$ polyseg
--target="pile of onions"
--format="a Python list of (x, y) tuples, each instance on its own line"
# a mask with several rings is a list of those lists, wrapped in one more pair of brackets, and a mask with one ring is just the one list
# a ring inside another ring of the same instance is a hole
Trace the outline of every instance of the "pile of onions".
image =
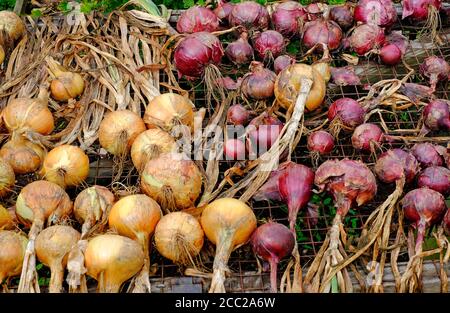
[(55, 225), (56, 226), (51, 226), (45, 229), (36, 237), (35, 248), (37, 258), (45, 265), (50, 268), (51, 274), (49, 286), (49, 293), (58, 293), (62, 292), (63, 288), (62, 286), (64, 274), (64, 270), (66, 267), (69, 253), (76, 244), (80, 238), (80, 233), (76, 230), (69, 226)]
[(276, 77), (275, 73), (268, 69), (264, 67), (263, 63), (255, 61), (252, 61), (250, 67), (251, 72), (246, 74), (243, 78), (241, 84), (241, 90), (244, 96), (251, 99), (260, 100), (269, 98), (273, 96), (274, 92), (274, 84)]
[(383, 133), (379, 126), (375, 124), (369, 123), (365, 123), (356, 127), (351, 138), (353, 147), (358, 150), (368, 151), (375, 152), (375, 148), (380, 146), (383, 139)]
[(295, 1), (285, 1), (280, 3), (276, 6), (274, 11), (271, 16), (271, 20), (273, 27), (277, 32), (281, 33), (284, 37), (291, 38), (300, 34), (300, 29), (303, 24), (303, 19), (306, 19), (306, 13), (304, 9), (301, 4)]
[(328, 110), (328, 120), (331, 122), (330, 127), (330, 132), (334, 137), (338, 136), (341, 129), (351, 131), (364, 122), (365, 112), (364, 108), (354, 99), (344, 97), (337, 100), (331, 104)]
[(161, 255), (177, 264), (184, 265), (189, 265), (196, 266), (194, 259), (201, 251), (204, 241), (204, 233), (198, 220), (190, 214), (183, 212), (172, 212), (162, 217), (156, 227), (154, 236), (156, 248)]
[(47, 57), (46, 60), (52, 80), (50, 86), (51, 94), (54, 99), (58, 101), (67, 101), (71, 99), (75, 98), (79, 96), (83, 93), (85, 86), (84, 80), (80, 74), (73, 72), (68, 70), (62, 66), (56, 61), (50, 57)]
[(55, 183), (64, 188), (80, 185), (87, 177), (89, 173), (89, 159), (82, 149), (78, 147), (70, 145), (62, 145), (53, 149), (45, 156), (41, 172), (43, 178), (51, 182)]
[(354, 10), (354, 18), (357, 22), (361, 22), (365, 24), (371, 24), (379, 26), (384, 28), (388, 28), (392, 26), (396, 21), (397, 17), (397, 13), (392, 0), (359, 0)]
[(280, 260), (289, 255), (294, 248), (295, 242), (294, 234), (285, 226), (281, 224), (273, 222), (269, 222), (258, 227), (252, 235), (251, 240), (252, 249), (257, 256), (268, 262), (270, 266), (270, 270), (271, 292), (277, 293), (277, 267)]
[(0, 230), (5, 230), (14, 229), (17, 223), (16, 224), (16, 219), (15, 214), (11, 209), (7, 209), (3, 206), (0, 203)]
[(422, 247), (425, 236), (426, 228), (441, 222), (447, 209), (443, 196), (438, 192), (426, 187), (422, 187), (411, 191), (407, 193), (401, 202), (405, 217), (412, 223), (412, 227), (417, 229), (417, 236), (415, 244), (414, 254), (408, 263), (407, 267), (400, 280), (400, 292), (415, 292), (421, 289), (422, 265)]
[(426, 58), (420, 66), (419, 70), (421, 74), (429, 79), (430, 85), (433, 91), (435, 90), (436, 86), (439, 81), (448, 80), (450, 76), (450, 66), (448, 62), (441, 58), (436, 56), (431, 56)]
[(268, 28), (269, 24), (270, 17), (267, 9), (263, 6), (253, 1), (246, 1), (234, 4), (233, 8), (228, 16), (229, 22), (231, 26), (242, 26), (246, 29), (251, 30), (264, 30)]
[(2, 112), (3, 121), (7, 129), (11, 132), (21, 133), (27, 131), (32, 131), (44, 135), (50, 134), (54, 128), (54, 119), (48, 107), (48, 93), (45, 87), (40, 87), (38, 98), (18, 98), (11, 100)]
[(245, 142), (239, 139), (227, 139), (224, 143), (223, 151), (225, 156), (226, 160), (245, 160), (246, 154), (246, 147)]
[(145, 256), (143, 250), (140, 244), (130, 238), (112, 234), (105, 234), (96, 237), (89, 241), (85, 254), (85, 263), (87, 270), (87, 274), (98, 281), (97, 291), (101, 293), (118, 293), (123, 283), (130, 279), (143, 268)]
[(269, 149), (275, 142), (279, 136), (284, 125), (279, 119), (275, 117), (270, 115), (266, 112), (263, 112), (262, 114), (255, 118), (249, 123), (248, 130), (249, 148), (249, 152), (261, 155)]
[(240, 104), (235, 104), (231, 106), (230, 106), (227, 113), (227, 122), (231, 124), (236, 126), (239, 125), (246, 125), (248, 121), (250, 116), (250, 112), (243, 106)]
[(193, 161), (182, 154), (175, 153), (163, 154), (158, 158), (148, 161), (141, 175), (141, 189), (146, 194), (157, 201), (166, 212), (190, 208), (194, 206), (194, 204), (201, 192), (202, 180), (202, 176), (200, 171)]
[(272, 60), (280, 55), (284, 51), (285, 47), (285, 40), (282, 34), (276, 31), (272, 30), (267, 30), (256, 34), (255, 36), (253, 45), (260, 58), (264, 60)]
[(233, 8), (234, 4), (230, 2), (226, 2), (223, 0), (219, 0), (217, 6), (213, 11), (219, 19), (220, 23), (222, 24), (226, 24), (228, 21), (228, 17), (231, 12), (231, 11)]
[(0, 230), (0, 285), (6, 279), (16, 276), (20, 275), (22, 269), (22, 265), (28, 241), (26, 237), (18, 233), (11, 231), (4, 230)]
[(383, 46), (385, 39), (384, 30), (378, 26), (373, 24), (363, 24), (356, 27), (353, 31), (350, 37), (350, 46), (358, 55), (362, 56), (378, 48)]
[(446, 100), (442, 99), (438, 99), (431, 102), (425, 107), (423, 111), (423, 115), (424, 123), (427, 128), (431, 130), (437, 130), (441, 129), (446, 130), (450, 130), (450, 102)]
[(233, 198), (222, 198), (214, 201), (207, 205), (202, 213), (200, 222), (206, 236), (216, 247), (216, 252), (213, 265), (213, 275), (209, 292), (214, 293), (225, 292), (224, 282), (228, 271), (227, 265), (231, 252), (238, 247), (246, 243), (256, 228), (256, 217), (251, 208), (241, 201)]
[(325, 44), (330, 51), (336, 50), (340, 45), (342, 40), (343, 34), (341, 29), (337, 23), (333, 21), (326, 18), (322, 18), (306, 23), (305, 26), (302, 39), (302, 43), (309, 49), (317, 46), (318, 51), (324, 51), (321, 44)]
[(450, 194), (450, 170), (444, 167), (440, 166), (429, 166), (419, 174), (417, 181), (418, 187), (427, 187), (434, 190), (439, 192), (445, 196)]
[(36, 278), (35, 267), (34, 247), (37, 235), (44, 229), (44, 224), (51, 225), (68, 217), (72, 212), (72, 203), (66, 192), (58, 185), (48, 181), (40, 180), (26, 185), (21, 191), (17, 199), (15, 207), (16, 211), (16, 216), (21, 223), (30, 228), (28, 235), (29, 240), (24, 259), (21, 277), (18, 289), (18, 292), (33, 292), (39, 290), (35, 290), (32, 281)]
[(338, 24), (341, 28), (343, 30), (349, 29), (353, 24), (354, 20), (354, 15), (352, 7), (348, 4), (344, 4), (344, 5), (333, 6), (330, 11), (330, 18)]
[(215, 13), (209, 9), (205, 7), (197, 6), (193, 6), (183, 12), (178, 19), (177, 23), (176, 28), (179, 33), (185, 33), (208, 32), (213, 32), (218, 30), (219, 26), (219, 20)]
[[(352, 292), (352, 283), (345, 267), (332, 268), (338, 265), (338, 263), (346, 257), (341, 238), (343, 226), (343, 220), (350, 208), (356, 205), (360, 206), (370, 201), (375, 195), (377, 191), (376, 179), (374, 175), (363, 162), (346, 159), (342, 160), (328, 160), (321, 164), (316, 172), (314, 183), (322, 190), (325, 190), (331, 193), (334, 199), (337, 212), (324, 244), (321, 249), (322, 253), (318, 254), (313, 262), (306, 275), (304, 282), (306, 286), (314, 292), (330, 292), (331, 288), (331, 280), (338, 277), (337, 281), (339, 292)], [(318, 286), (313, 285), (312, 282), (318, 283)]]
[(395, 65), (401, 62), (402, 59), (405, 54), (408, 47), (408, 39), (402, 35), (401, 31), (393, 31), (386, 37), (386, 41), (385, 45), (381, 48), (379, 52), (380, 58), (383, 63), (387, 65)]
[(274, 68), (275, 74), (279, 74), (279, 73), (290, 65), (295, 63), (296, 62), (295, 58), (292, 57), (288, 55), (279, 55), (274, 61)]
[(436, 36), (437, 29), (440, 25), (440, 21), (439, 12), (442, 4), (442, 0), (402, 0), (402, 19), (409, 18), (414, 21), (418, 21), (420, 22), (425, 21), (426, 23), (423, 28), (425, 32), (422, 34), (427, 34), (431, 33), (433, 40)]
[(0, 157), (7, 161), (11, 166), (15, 174), (23, 174), (32, 173), (38, 170), (41, 166), (42, 161), (45, 153), (43, 148), (39, 145), (31, 142), (25, 139), (21, 136), (17, 136), (4, 144), (3, 145), (0, 150)]
[(144, 122), (136, 113), (128, 110), (116, 110), (118, 111), (109, 112), (104, 118), (100, 124), (98, 133), (100, 145), (107, 151), (115, 156), (123, 156), (127, 154), (136, 137), (146, 129)]
[(237, 65), (242, 65), (250, 63), (254, 56), (254, 52), (252, 47), (248, 41), (248, 32), (242, 32), (239, 37), (236, 41), (232, 42), (227, 46), (225, 50), (225, 54), (231, 62)]
[(12, 188), (15, 184), (15, 176), (14, 172), (12, 168), (8, 162), (2, 158), (0, 158), (0, 197), (2, 197), (9, 193), (12, 189)]
[(164, 153), (174, 152), (176, 149), (176, 144), (174, 138), (164, 131), (158, 128), (153, 128), (145, 131), (138, 135), (132, 145), (130, 154), (134, 165), (139, 172), (143, 170), (147, 161), (156, 158), (160, 155)]
[(411, 148), (411, 152), (420, 163), (422, 167), (437, 166), (441, 166), (446, 163), (444, 157), (446, 153), (446, 149), (444, 147), (436, 145), (427, 142), (425, 143), (420, 143), (416, 144)]
[(155, 228), (162, 216), (161, 210), (157, 202), (145, 195), (141, 194), (137, 194), (124, 197), (115, 203), (111, 209), (108, 220), (110, 228), (116, 231), (120, 235), (125, 236), (137, 241), (143, 247), (144, 257), (144, 264), (140, 274), (135, 278), (133, 292), (151, 292), (151, 288), (149, 279), (150, 261), (149, 257), (150, 249), (150, 243), (151, 237), (155, 230)]

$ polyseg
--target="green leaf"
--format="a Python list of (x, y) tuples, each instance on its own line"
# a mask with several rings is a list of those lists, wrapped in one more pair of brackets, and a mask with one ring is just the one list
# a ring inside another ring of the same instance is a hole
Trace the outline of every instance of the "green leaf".
[(183, 5), (186, 9), (187, 8), (194, 6), (195, 4), (194, 0), (183, 0)]
[(337, 278), (335, 275), (331, 280), (331, 292), (334, 293), (339, 293), (339, 289), (338, 285)]
[[(153, 1), (149, 0), (136, 0), (136, 2), (140, 5), (150, 14), (156, 16), (161, 16), (161, 12), (159, 10), (157, 6)], [(193, 2), (193, 0), (192, 0), (192, 4)], [(184, 1), (186, 0), (182, 0)]]
[(40, 263), (36, 265), (36, 269), (38, 272), (41, 268), (42, 270), (43, 265), (44, 264)]
[(327, 206), (332, 203), (332, 199), (330, 198), (326, 198), (323, 202), (323, 204)]
[(33, 8), (35, 9), (32, 9), (31, 13), (31, 17), (34, 19), (36, 19), (42, 16), (42, 11), (39, 9)]

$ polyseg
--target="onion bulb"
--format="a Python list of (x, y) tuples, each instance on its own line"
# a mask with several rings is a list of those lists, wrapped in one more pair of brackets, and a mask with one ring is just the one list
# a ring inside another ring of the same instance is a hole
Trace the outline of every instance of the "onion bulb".
[(350, 44), (352, 48), (358, 55), (362, 56), (376, 48), (383, 46), (385, 39), (384, 30), (378, 26), (374, 24), (363, 24), (358, 26), (354, 29), (350, 38)]
[(240, 65), (248, 64), (253, 59), (254, 53), (252, 46), (248, 42), (248, 33), (242, 32), (237, 40), (228, 44), (225, 50), (225, 54), (231, 62), (239, 66)]
[(264, 60), (272, 60), (280, 55), (283, 51), (285, 47), (285, 41), (282, 34), (276, 31), (272, 30), (267, 30), (256, 34), (254, 38), (254, 43), (253, 45), (260, 58)]
[(249, 239), (251, 235), (256, 228), (256, 218), (251, 208), (241, 201), (233, 198), (220, 198), (207, 205), (203, 211), (200, 222), (207, 238), (216, 246), (216, 252), (213, 265), (213, 275), (209, 293), (225, 292), (225, 287), (224, 285), (226, 272), (229, 271), (227, 267), (228, 260), (232, 251), (238, 247), (246, 243)]
[(35, 244), (36, 256), (43, 264), (50, 268), (51, 272), (49, 287), (49, 293), (60, 293), (62, 289), (64, 270), (67, 264), (68, 254), (72, 248), (80, 238), (80, 233), (70, 226), (56, 225), (45, 229), (37, 236)]
[(11, 166), (15, 174), (23, 174), (32, 173), (38, 170), (41, 166), (45, 153), (43, 148), (39, 145), (27, 140), (20, 136), (10, 140), (3, 145), (0, 150), (0, 157), (7, 161)]
[(427, 187), (434, 190), (439, 192), (445, 196), (450, 194), (450, 169), (440, 166), (432, 166), (428, 167), (419, 174), (417, 181), (417, 185), (420, 187)]
[(366, 24), (373, 24), (382, 27), (387, 28), (393, 25), (396, 21), (397, 17), (397, 13), (392, 0), (359, 0), (357, 5), (354, 10), (354, 19), (359, 22)]
[(28, 241), (26, 237), (18, 233), (11, 231), (4, 230), (0, 230), (0, 284), (7, 278), (16, 276), (20, 274), (22, 269), (22, 265)]
[(217, 2), (217, 6), (213, 11), (219, 19), (220, 23), (220, 24), (224, 24), (228, 23), (228, 17), (232, 10), (234, 5), (232, 2), (227, 2), (224, 0), (220, 0)]
[(287, 67), (292, 64), (295, 64), (296, 60), (292, 56), (286, 55), (279, 55), (274, 61), (274, 70), (276, 74), (278, 74)]
[(157, 158), (148, 161), (141, 175), (141, 187), (143, 192), (157, 201), (166, 212), (171, 211), (185, 209), (192, 207), (200, 194), (202, 182), (202, 175), (195, 163), (184, 155), (179, 153), (173, 153), (169, 154), (164, 154)]
[(318, 45), (317, 51), (323, 51), (323, 48), (321, 44), (325, 44), (330, 51), (336, 50), (340, 45), (342, 40), (343, 34), (341, 29), (339, 25), (335, 22), (331, 20), (323, 19), (316, 19), (318, 20), (311, 21), (305, 24), (305, 27), (302, 39), (302, 43), (309, 49), (310, 49)]
[(140, 271), (144, 263), (144, 253), (140, 244), (129, 238), (118, 235), (110, 234), (105, 234), (96, 237), (89, 241), (85, 254), (85, 263), (87, 270), (87, 274), (98, 281), (97, 291), (101, 293), (118, 293), (123, 283), (131, 278)]
[[(26, 30), (25, 25), (21, 18), (15, 13), (11, 11), (5, 11), (0, 11), (0, 32), (4, 32), (7, 36), (6, 40), (10, 39), (14, 41), (20, 38), (25, 34)], [(0, 44), (3, 45), (3, 40), (0, 39)]]
[(12, 187), (15, 185), (15, 177), (14, 172), (12, 168), (8, 162), (2, 158), (0, 158), (0, 197), (4, 196), (10, 192)]
[(194, 113), (193, 111), (194, 105), (189, 99), (178, 94), (170, 93), (164, 93), (154, 98), (148, 105), (143, 118), (148, 128), (153, 128), (158, 127), (170, 133), (176, 126), (181, 125), (187, 126), (192, 133), (194, 125)]
[(448, 62), (444, 59), (434, 55), (426, 58), (421, 64), (419, 68), (420, 74), (429, 79), (430, 86), (434, 92), (438, 82), (449, 79), (450, 75), (450, 66)]
[(131, 148), (131, 155), (132, 161), (137, 170), (141, 172), (144, 168), (147, 161), (156, 158), (161, 154), (165, 153), (174, 152), (176, 149), (176, 144), (174, 138), (166, 132), (162, 130), (157, 128), (148, 129), (137, 136)]
[[(10, 212), (10, 211), (0, 204), (0, 230), (4, 230), (13, 229), (16, 225), (16, 218), (14, 212)], [(0, 282), (1, 284), (1, 279)]]
[(100, 145), (110, 153), (116, 156), (120, 156), (126, 154), (129, 150), (135, 139), (139, 134), (146, 130), (144, 122), (136, 113), (128, 110), (119, 110), (108, 113), (100, 124), (98, 133)]
[(45, 157), (41, 173), (44, 179), (55, 183), (64, 188), (80, 185), (87, 177), (89, 173), (89, 159), (82, 149), (76, 146), (69, 145), (65, 144), (57, 147), (51, 150)]
[(331, 19), (337, 23), (341, 28), (341, 29), (346, 30), (353, 26), (354, 18), (354, 14), (352, 6), (348, 4), (344, 4), (344, 5), (333, 6), (330, 10), (330, 19)]
[(227, 122), (231, 124), (236, 126), (239, 125), (244, 125), (247, 123), (250, 116), (250, 112), (243, 106), (240, 104), (235, 104), (231, 106), (230, 106), (227, 113)]
[(219, 20), (212, 10), (208, 8), (199, 6), (192, 6), (181, 14), (178, 19), (176, 27), (178, 32), (183, 33), (209, 32), (213, 32), (218, 30), (219, 26)]
[(71, 99), (75, 98), (79, 96), (83, 93), (85, 86), (84, 80), (80, 74), (67, 70), (51, 57), (47, 57), (46, 61), (47, 61), (49, 72), (53, 79), (52, 80), (50, 86), (51, 94), (54, 99), (58, 101), (67, 101)]
[(190, 214), (183, 212), (172, 212), (162, 217), (156, 227), (154, 236), (156, 248), (161, 255), (177, 264), (195, 266), (194, 258), (199, 254), (204, 242), (204, 233), (198, 220)]
[(301, 4), (295, 1), (285, 1), (278, 4), (275, 8), (271, 16), (271, 21), (274, 28), (277, 31), (287, 38), (291, 38), (299, 34), (304, 19), (306, 19), (306, 13), (304, 9)]
[(19, 133), (27, 131), (33, 131), (43, 135), (48, 135), (54, 130), (54, 119), (52, 114), (48, 108), (48, 91), (43, 87), (41, 87), (37, 98), (18, 98), (11, 100), (7, 106), (2, 111), (3, 120), (6, 127), (10, 132), (17, 132)]
[(437, 130), (441, 129), (446, 130), (450, 130), (450, 102), (446, 100), (442, 99), (436, 99), (429, 103), (423, 110), (423, 115), (424, 123), (427, 128), (431, 130)]
[(228, 16), (229, 22), (231, 26), (242, 26), (249, 30), (264, 30), (268, 28), (269, 24), (270, 16), (266, 8), (260, 4), (253, 1), (245, 1), (238, 3), (234, 4), (233, 8)]
[(274, 89), (274, 84), (276, 77), (275, 73), (268, 69), (264, 67), (263, 63), (256, 61), (252, 61), (250, 67), (251, 72), (247, 73), (243, 78), (241, 84), (241, 90), (244, 96), (251, 99), (260, 100), (272, 97)]

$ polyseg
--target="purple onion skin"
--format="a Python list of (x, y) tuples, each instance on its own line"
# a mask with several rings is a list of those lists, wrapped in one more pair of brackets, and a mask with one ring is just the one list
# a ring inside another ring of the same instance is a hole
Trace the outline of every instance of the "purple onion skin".
[(225, 50), (225, 54), (231, 62), (237, 65), (241, 65), (248, 64), (252, 61), (254, 56), (254, 52), (252, 46), (248, 42), (246, 33), (242, 33), (240, 38), (233, 42), (229, 44)]
[(363, 56), (367, 53), (379, 47), (383, 46), (385, 39), (384, 30), (376, 25), (367, 24), (363, 24), (356, 27), (353, 31), (350, 37), (350, 45), (352, 48), (358, 55)]
[(284, 126), (284, 125), (277, 117), (270, 116), (265, 112), (260, 115), (252, 120), (248, 125), (255, 128), (248, 131), (248, 145), (249, 143), (248, 149), (250, 153), (258, 153), (259, 155), (267, 151), (273, 144), (276, 141)]
[(400, 179), (404, 174), (406, 183), (411, 183), (419, 171), (419, 164), (415, 157), (412, 154), (401, 149), (392, 149), (387, 151), (380, 155), (375, 165), (374, 170), (378, 177), (381, 181), (387, 183), (391, 183), (395, 182)]
[(437, 166), (442, 166), (444, 163), (444, 157), (440, 154), (438, 149), (433, 144), (429, 143), (419, 143), (412, 146), (411, 152), (420, 163), (422, 167)]
[(430, 82), (431, 87), (435, 90), (436, 86), (439, 81), (447, 80), (450, 76), (450, 65), (443, 59), (439, 57), (435, 56), (430, 56), (423, 61), (419, 68), (420, 74), (428, 78)]
[(274, 61), (274, 70), (275, 74), (279, 74), (279, 73), (290, 65), (295, 63), (296, 62), (295, 58), (292, 57), (288, 55), (279, 55)]
[(264, 67), (261, 62), (253, 61), (250, 66), (251, 72), (246, 74), (243, 78), (241, 85), (241, 90), (245, 97), (250, 98), (257, 100), (260, 100), (272, 97), (274, 93), (274, 85), (276, 77), (275, 73), (268, 69)]
[(423, 113), (424, 123), (426, 127), (432, 130), (437, 130), (441, 129), (446, 130), (450, 130), (450, 102), (443, 99), (438, 99), (431, 102), (424, 108)]
[(354, 15), (352, 11), (351, 6), (347, 4), (343, 5), (336, 6), (331, 8), (330, 13), (330, 18), (336, 22), (341, 28), (341, 29), (346, 30), (350, 28), (353, 24), (354, 20)]
[(344, 67), (338, 67), (340, 68), (332, 67), (330, 68), (331, 74), (331, 81), (337, 85), (340, 86), (344, 86), (351, 85), (349, 86), (357, 85), (361, 85), (361, 83), (360, 79), (356, 74), (354, 68), (351, 66), (346, 66)]
[(328, 119), (332, 122), (335, 118), (339, 118), (344, 125), (345, 126), (353, 129), (364, 122), (365, 111), (362, 107), (356, 100), (349, 98), (343, 98), (339, 99), (332, 103), (329, 108), (328, 113)]
[(354, 17), (356, 21), (361, 22), (365, 24), (371, 24), (379, 26), (385, 28), (392, 26), (396, 21), (397, 15), (395, 8), (391, 0), (360, 0), (355, 8), (354, 13)]
[(212, 10), (207, 8), (198, 6), (195, 6), (188, 9), (181, 14), (178, 20), (177, 25), (177, 31), (181, 33), (213, 32), (217, 31), (219, 27), (219, 20)]
[(386, 44), (388, 45), (383, 46), (380, 51), (380, 58), (382, 63), (386, 65), (392, 66), (396, 65), (401, 62), (403, 56), (401, 51), (396, 45), (392, 44)]
[(438, 10), (441, 6), (442, 0), (402, 0), (402, 4), (403, 8), (402, 13), (402, 19), (409, 17), (416, 21), (424, 21), (428, 19), (429, 10), (429, 6), (433, 6)]
[(419, 174), (417, 183), (419, 187), (427, 187), (441, 193), (445, 196), (450, 194), (450, 170), (444, 167), (438, 166), (432, 166), (428, 167)]
[(220, 24), (225, 25), (228, 23), (228, 17), (232, 10), (234, 5), (230, 2), (219, 1), (219, 3), (218, 5), (213, 11), (219, 19), (220, 23)]
[(444, 217), (443, 221), (443, 225), (444, 229), (448, 236), (449, 235), (450, 237), (450, 209), (448, 209), (447, 212)]
[[(330, 51), (336, 50), (340, 46), (343, 36), (342, 30), (336, 22), (330, 20), (320, 19), (313, 21), (309, 22), (305, 25), (305, 29), (303, 35), (302, 42), (308, 49), (313, 47), (317, 44), (325, 43)], [(321, 44), (317, 49), (318, 53), (323, 51)]]
[(244, 125), (248, 122), (250, 115), (249, 111), (243, 106), (239, 104), (236, 104), (229, 107), (227, 114), (227, 119), (228, 123), (235, 125)]
[(368, 151), (372, 150), (371, 144), (380, 144), (383, 138), (383, 133), (381, 129), (375, 124), (369, 123), (365, 123), (356, 127), (351, 138), (353, 147), (358, 150)]
[(322, 130), (320, 130), (312, 133), (308, 136), (307, 141), (307, 147), (309, 151), (315, 151), (319, 152), (320, 155), (328, 154), (333, 150), (335, 145), (333, 136), (327, 132)]
[(269, 13), (265, 7), (255, 2), (251, 1), (245, 1), (234, 5), (233, 8), (228, 17), (229, 22), (231, 26), (241, 26), (245, 27), (248, 31), (259, 30), (264, 30), (268, 28), (270, 19)]
[(261, 33), (257, 34), (253, 45), (259, 57), (264, 60), (270, 57), (275, 58), (279, 56), (283, 52), (285, 48), (285, 41), (283, 36), (279, 32), (272, 30), (268, 30)]
[(298, 2), (292, 1), (285, 1), (287, 2), (282, 2), (276, 6), (275, 11), (272, 13), (271, 20), (274, 30), (282, 34), (284, 37), (289, 38), (299, 35), (300, 29), (303, 23), (306, 18), (306, 13), (304, 8)]

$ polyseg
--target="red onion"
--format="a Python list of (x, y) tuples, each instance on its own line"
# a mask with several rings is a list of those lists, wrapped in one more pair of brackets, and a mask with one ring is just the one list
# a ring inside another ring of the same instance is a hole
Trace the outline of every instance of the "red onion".
[(178, 32), (183, 33), (209, 32), (213, 32), (218, 30), (219, 26), (219, 20), (213, 11), (205, 7), (193, 6), (182, 13), (178, 19), (176, 28)]
[(450, 65), (443, 59), (439, 57), (435, 56), (431, 56), (426, 58), (422, 64), (421, 64), (419, 69), (421, 74), (429, 79), (431, 88), (434, 90), (438, 82), (443, 80), (447, 80), (450, 76)]
[(229, 139), (225, 141), (224, 146), (224, 154), (226, 158), (226, 160), (245, 160), (246, 152), (246, 147), (244, 142), (238, 139)]
[(217, 84), (222, 87), (228, 90), (235, 90), (239, 89), (242, 79), (240, 76), (237, 80), (238, 81), (234, 81), (231, 77), (227, 76), (225, 77), (221, 77), (217, 79)]
[(256, 255), (269, 263), (270, 267), (271, 292), (277, 293), (277, 267), (280, 260), (287, 256), (293, 251), (295, 243), (294, 234), (285, 226), (281, 224), (273, 222), (269, 222), (258, 227), (254, 232), (250, 240), (253, 250)]
[(225, 50), (225, 53), (229, 60), (233, 62), (234, 64), (239, 65), (248, 64), (253, 58), (253, 50), (252, 46), (248, 42), (248, 35), (246, 32), (242, 32), (239, 39), (229, 44)]
[(239, 104), (236, 104), (229, 107), (227, 114), (227, 121), (232, 124), (235, 125), (245, 125), (247, 122), (250, 116), (250, 114), (247, 109), (243, 106)]
[(295, 58), (292, 57), (288, 55), (279, 55), (274, 61), (274, 68), (275, 74), (277, 74), (281, 72), (283, 70), (290, 65), (295, 63), (296, 62)]
[(373, 151), (374, 145), (377, 146), (380, 144), (383, 138), (383, 133), (381, 129), (375, 124), (369, 123), (365, 123), (356, 127), (351, 138), (353, 147), (358, 150)]
[(386, 42), (390, 44), (394, 44), (401, 52), (402, 56), (406, 53), (409, 43), (408, 38), (403, 35), (401, 31), (393, 31), (388, 35), (386, 37)]
[(438, 12), (440, 8), (442, 1), (440, 0), (402, 0), (402, 4), (403, 8), (402, 13), (402, 19), (409, 17), (415, 20), (424, 21), (428, 19), (430, 13), (429, 11), (431, 7), (434, 7)]
[(229, 15), (228, 19), (231, 26), (242, 26), (249, 30), (264, 30), (268, 28), (270, 16), (266, 8), (258, 3), (251, 1), (246, 1), (239, 3), (235, 4)]
[(427, 168), (419, 174), (418, 179), (418, 187), (427, 187), (434, 190), (439, 192), (445, 196), (446, 195), (450, 194), (450, 170), (444, 167), (440, 166), (432, 166)]
[(207, 32), (201, 32), (188, 35), (180, 41), (175, 50), (174, 55), (175, 66), (180, 74), (190, 77), (197, 78), (201, 77), (204, 73), (206, 68), (211, 64), (219, 64), (223, 55), (223, 49), (219, 39), (215, 36)]
[(336, 22), (343, 30), (349, 29), (353, 24), (354, 20), (354, 15), (352, 11), (352, 7), (348, 4), (344, 4), (344, 5), (335, 6), (331, 8), (330, 13), (330, 18)]
[(233, 8), (233, 3), (229, 2), (225, 2), (224, 0), (220, 0), (218, 1), (218, 5), (213, 11), (219, 19), (222, 24), (225, 24), (227, 21), (228, 23), (228, 18), (230, 13)]
[(315, 3), (310, 3), (310, 4), (306, 6), (305, 10), (307, 13), (307, 17), (309, 21), (313, 21), (323, 16), (324, 12), (326, 12), (328, 9), (329, 8), (327, 4), (318, 2), (313, 2)]
[(405, 181), (408, 183), (412, 182), (419, 170), (419, 164), (415, 157), (411, 154), (401, 149), (393, 149), (387, 151), (380, 155), (376, 163), (374, 168), (375, 172), (380, 180), (386, 183), (392, 183), (400, 180), (402, 176), (405, 176)]
[(438, 129), (450, 130), (450, 103), (446, 100), (442, 99), (438, 99), (431, 102), (424, 108), (423, 113), (424, 123), (426, 127), (432, 130), (440, 130)]
[(331, 75), (331, 81), (337, 85), (339, 86), (356, 85), (361, 85), (361, 82), (359, 78), (356, 74), (353, 66), (346, 66), (346, 67), (342, 67), (338, 68), (334, 67), (330, 67)]
[(285, 1), (287, 2), (282, 2), (276, 6), (275, 10), (272, 14), (271, 19), (273, 28), (287, 38), (291, 38), (297, 35), (299, 35), (300, 29), (303, 23), (303, 19), (306, 18), (306, 13), (304, 9), (299, 2), (291, 1)]
[(450, 209), (448, 209), (446, 215), (444, 217), (443, 221), (443, 225), (444, 229), (449, 236), (450, 234)]
[(241, 89), (245, 97), (260, 100), (272, 97), (274, 93), (274, 84), (276, 77), (275, 73), (265, 68), (262, 62), (252, 61), (250, 68), (251, 72), (246, 74), (243, 78), (241, 85)]
[(256, 52), (258, 53), (259, 57), (265, 60), (268, 58), (270, 59), (275, 58), (280, 55), (283, 51), (285, 47), (285, 41), (283, 35), (276, 31), (272, 30), (268, 30), (263, 32), (256, 35), (254, 41), (254, 47)]
[(383, 64), (392, 66), (397, 64), (401, 62), (403, 56), (400, 50), (396, 45), (392, 44), (387, 44), (381, 48), (379, 55), (381, 60)]
[(272, 171), (269, 178), (253, 197), (254, 201), (260, 201), (264, 200), (269, 201), (271, 200), (276, 201), (283, 201), (279, 192), (278, 183), (280, 175), (288, 168), (289, 162), (283, 162), (276, 170)]
[[(318, 44), (325, 44), (328, 48), (331, 52), (332, 51), (338, 48), (341, 42), (343, 36), (342, 31), (338, 24), (333, 21), (325, 19), (320, 19), (306, 23), (303, 35), (302, 42), (307, 48), (311, 48)], [(319, 45), (317, 49), (319, 52), (323, 50), (322, 45)]]
[(337, 100), (331, 104), (328, 110), (328, 121), (334, 121), (339, 122), (345, 127), (352, 130), (357, 126), (364, 122), (365, 111), (361, 105), (355, 100), (350, 98), (342, 98)]
[(307, 147), (309, 151), (313, 151), (317, 152), (321, 155), (328, 154), (334, 149), (334, 139), (332, 135), (325, 131), (321, 130), (312, 133), (308, 136), (307, 141)]
[(279, 176), (278, 185), (280, 194), (282, 199), (288, 206), (288, 218), (291, 231), (295, 232), (295, 224), (297, 219), (297, 215), (300, 209), (306, 206), (311, 197), (314, 180), (314, 172), (306, 166), (288, 161), (286, 166), (286, 170)]
[(414, 104), (418, 104), (419, 101), (426, 98), (430, 98), (433, 94), (433, 90), (429, 87), (422, 85), (414, 83), (403, 83), (399, 89), (400, 93), (408, 97)]
[(352, 48), (358, 55), (362, 56), (374, 49), (382, 46), (385, 40), (385, 37), (383, 29), (376, 25), (362, 24), (354, 29), (350, 38), (350, 44)]
[(250, 129), (248, 133), (249, 141), (249, 151), (260, 155), (267, 151), (277, 139), (284, 125), (280, 120), (273, 116), (267, 115), (269, 113), (265, 112), (260, 115), (252, 120), (249, 125)]
[(357, 5), (354, 11), (354, 17), (356, 21), (361, 22), (367, 24), (373, 24), (382, 27), (387, 28), (391, 26), (395, 23), (397, 18), (397, 14), (394, 6), (392, 0), (359, 0)]
[(440, 152), (440, 148), (430, 143), (418, 143), (411, 148), (411, 152), (420, 163), (423, 167), (436, 166), (440, 166), (444, 164), (444, 158)]

